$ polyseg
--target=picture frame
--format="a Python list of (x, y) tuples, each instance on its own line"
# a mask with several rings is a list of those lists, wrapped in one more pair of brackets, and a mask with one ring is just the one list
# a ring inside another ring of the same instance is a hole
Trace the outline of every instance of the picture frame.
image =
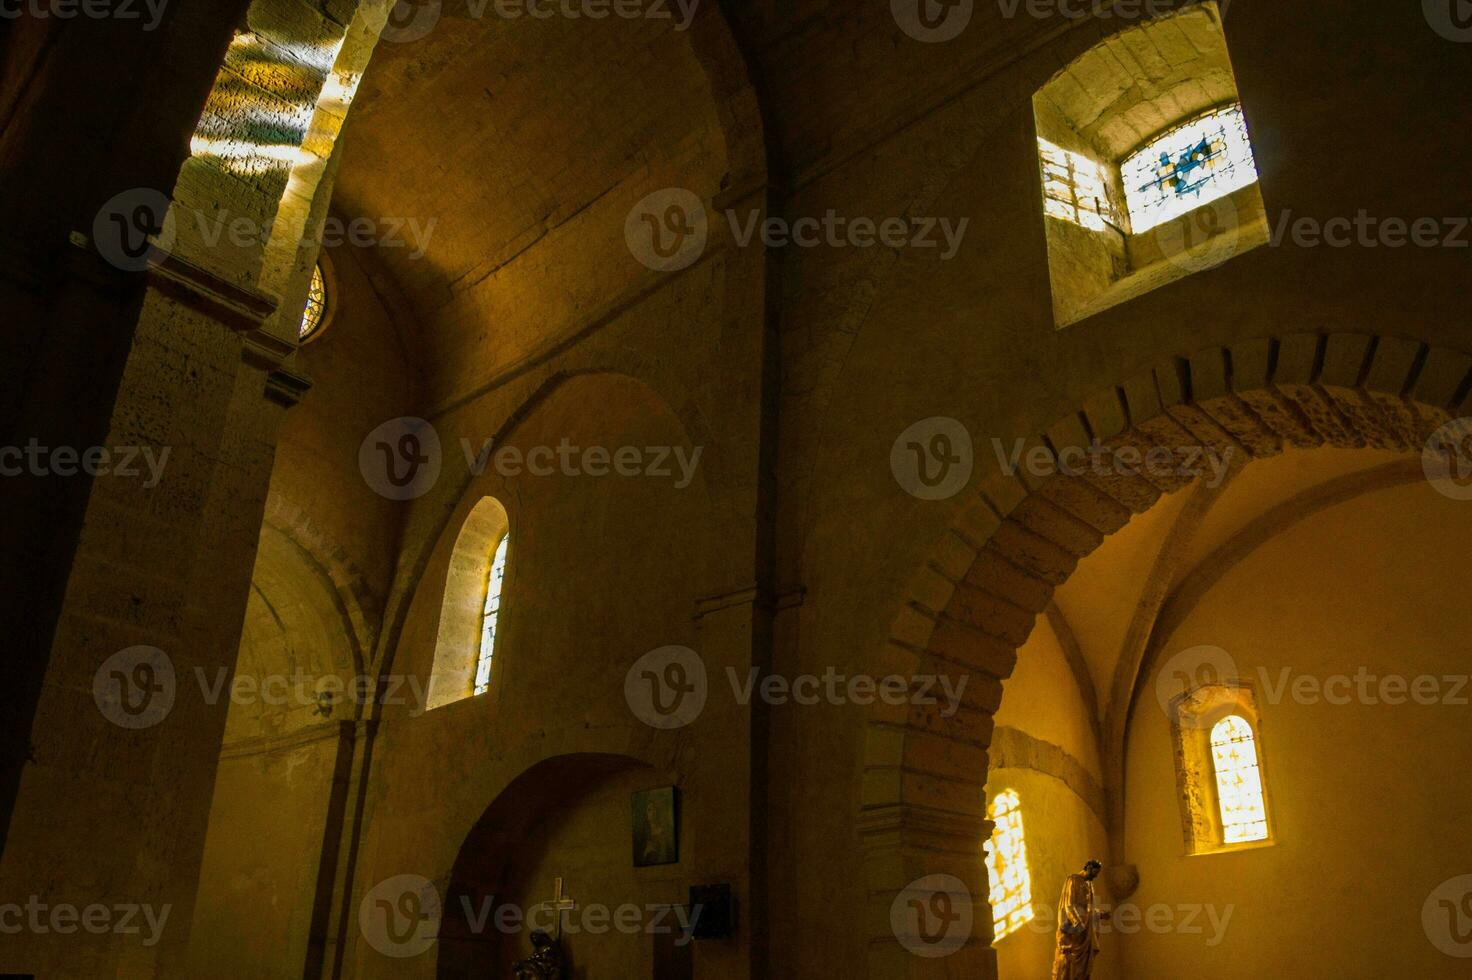
[(636, 868), (674, 864), (679, 863), (679, 824), (678, 789), (673, 786), (668, 786), (633, 792), (631, 804), (633, 864)]

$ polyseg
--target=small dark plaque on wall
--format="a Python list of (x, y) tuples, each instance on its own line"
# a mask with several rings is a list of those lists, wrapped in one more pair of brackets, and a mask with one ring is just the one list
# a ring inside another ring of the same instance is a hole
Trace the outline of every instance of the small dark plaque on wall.
[(736, 922), (735, 906), (730, 883), (690, 887), (689, 903), (691, 910), (693, 938), (699, 940), (722, 939), (729, 938), (734, 931)]

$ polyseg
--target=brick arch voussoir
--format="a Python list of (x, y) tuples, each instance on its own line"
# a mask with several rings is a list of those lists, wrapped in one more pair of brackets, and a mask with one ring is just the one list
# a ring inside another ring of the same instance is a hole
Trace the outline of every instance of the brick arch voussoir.
[[(1405, 338), (1362, 333), (1296, 333), (1170, 357), (1089, 399), (1072, 414), (1025, 440), (1024, 453), (1042, 448), (1055, 465), (1040, 472), (1006, 472), (992, 454), (978, 454), (979, 484), (913, 580), (879, 657), (876, 673), (964, 675), (968, 681), (961, 709), (948, 719), (931, 705), (874, 706), (869, 719), (858, 827), (866, 850), (870, 901), (879, 906), (925, 873), (954, 871), (970, 884), (990, 827), (983, 811), (988, 752), (1002, 689), (1036, 620), (1082, 559), (1131, 519), (1195, 478), (1175, 472), (1060, 470), (1055, 462), (1102, 446), (1106, 460), (1125, 452), (1171, 451), (1186, 470), (1189, 454), (1210, 451), (1233, 467), (1295, 448), (1338, 447), (1417, 451), (1452, 417), (1472, 415), (1472, 354)], [(898, 945), (884, 917), (871, 917), (870, 976), (884, 976), (900, 961), (906, 976), (949, 976), (947, 959), (895, 958)], [(985, 901), (976, 901), (976, 926), (983, 944), (991, 937)], [(994, 975), (994, 959), (978, 953), (983, 975)], [(986, 894), (984, 868), (976, 892)]]

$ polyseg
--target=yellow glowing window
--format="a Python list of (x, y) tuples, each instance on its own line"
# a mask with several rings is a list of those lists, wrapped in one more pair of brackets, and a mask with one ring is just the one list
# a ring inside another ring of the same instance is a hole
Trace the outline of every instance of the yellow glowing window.
[(1045, 214), (1096, 231), (1103, 231), (1109, 226), (1119, 226), (1118, 215), (1109, 195), (1107, 175), (1103, 166), (1084, 155), (1064, 149), (1046, 140), (1038, 139), (1043, 175)]
[(320, 263), (314, 266), (305, 307), (299, 329), (299, 340), (304, 341), (311, 337), (322, 325), (327, 307), (327, 297), (325, 279)]
[(999, 941), (1019, 928), (1034, 917), (1020, 800), (1016, 791), (1006, 790), (996, 796), (987, 813), (996, 825), (985, 857), (990, 883), (990, 901), (993, 912), (995, 941)]
[(1268, 835), (1263, 785), (1253, 730), (1245, 719), (1235, 714), (1221, 720), (1212, 728), (1211, 743), (1223, 832), (1223, 841), (1228, 844), (1265, 840)]

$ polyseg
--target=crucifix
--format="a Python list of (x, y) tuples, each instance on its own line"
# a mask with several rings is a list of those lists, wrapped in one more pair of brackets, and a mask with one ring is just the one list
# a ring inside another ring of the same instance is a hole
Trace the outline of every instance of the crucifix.
[(548, 903), (543, 903), (542, 907), (552, 909), (556, 918), (554, 938), (560, 942), (561, 937), (563, 913), (576, 910), (577, 906), (576, 902), (563, 894), (563, 878), (559, 876), (554, 878), (554, 895), (552, 901)]

